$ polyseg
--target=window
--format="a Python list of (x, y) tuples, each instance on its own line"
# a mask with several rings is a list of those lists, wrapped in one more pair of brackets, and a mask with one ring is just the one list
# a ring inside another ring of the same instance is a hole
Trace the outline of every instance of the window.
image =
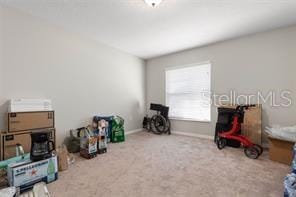
[(211, 121), (210, 113), (211, 109), (210, 100), (210, 72), (211, 67), (210, 63), (204, 63), (202, 64), (193, 64), (193, 65), (176, 68), (166, 70), (166, 103), (170, 108), (169, 117), (173, 119), (189, 120), (198, 121)]

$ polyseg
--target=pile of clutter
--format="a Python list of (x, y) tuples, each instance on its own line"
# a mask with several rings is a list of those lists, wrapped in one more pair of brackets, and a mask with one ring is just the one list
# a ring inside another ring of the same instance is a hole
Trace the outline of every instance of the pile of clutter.
[(109, 116), (107, 117), (95, 116), (90, 126), (84, 127), (70, 131), (70, 136), (64, 143), (56, 149), (55, 140), (55, 130), (54, 123), (55, 115), (50, 100), (34, 99), (14, 99), (10, 101), (8, 109), (8, 120), (7, 131), (0, 132), (1, 145), (0, 156), (0, 197), (4, 196), (8, 197), (23, 196), (50, 196), (45, 185), (58, 179), (58, 172), (67, 169), (69, 164), (71, 164), (76, 160), (72, 153), (80, 153), (81, 156), (88, 159), (95, 157), (99, 154), (107, 153), (107, 143), (111, 142), (113, 143), (125, 141), (124, 126), (124, 119), (119, 116)]
[[(0, 167), (2, 183), (6, 183), (11, 187), (1, 190), (0, 191), (0, 196), (18, 196), (24, 192), (35, 194), (32, 196), (49, 196), (46, 186), (47, 183), (50, 183), (58, 179), (58, 159), (57, 155), (53, 152), (54, 148), (54, 144), (52, 147), (45, 146), (50, 142), (48, 135), (50, 133), (45, 131), (43, 132), (35, 132), (31, 134), (32, 139), (31, 152), (24, 154), (23, 150), (22, 153), (18, 156), (7, 159), (0, 162)], [(39, 182), (43, 182), (39, 184)], [(32, 189), (32, 191), (28, 191)]]
[(285, 191), (284, 193), (284, 197), (296, 197), (296, 145), (295, 143), (293, 150), (293, 155), (294, 157), (292, 163), (292, 170), (291, 174), (288, 174), (285, 179), (284, 182)]
[(109, 116), (105, 117), (99, 116), (95, 116), (93, 119), (92, 125), (90, 125), (73, 130), (70, 131), (70, 136), (65, 142), (67, 148), (70, 153), (77, 153), (79, 152), (81, 156), (87, 159), (95, 158), (98, 154), (102, 154), (107, 152), (107, 143), (114, 143), (121, 142), (125, 141), (124, 126), (124, 119), (119, 116)]
[(7, 117), (6, 131), (0, 132), (1, 145), (0, 166), (0, 186), (6, 188), (0, 191), (0, 196), (18, 196), (22, 193), (27, 192), (27, 194), (34, 194), (34, 196), (49, 196), (46, 186), (47, 183), (50, 183), (58, 179), (58, 157), (55, 151), (55, 142), (54, 111), (52, 111), (51, 101), (42, 99), (12, 99), (9, 103)]

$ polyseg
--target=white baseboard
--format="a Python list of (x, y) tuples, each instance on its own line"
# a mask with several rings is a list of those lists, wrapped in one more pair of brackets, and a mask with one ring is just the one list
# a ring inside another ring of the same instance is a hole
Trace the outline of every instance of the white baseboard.
[(125, 135), (128, 135), (142, 131), (144, 130), (141, 128), (139, 129), (138, 129), (127, 131), (126, 130)]
[(181, 135), (185, 136), (194, 137), (205, 139), (213, 140), (214, 138), (214, 136), (205, 135), (201, 134), (192, 133), (177, 131), (171, 131), (172, 134), (177, 135)]

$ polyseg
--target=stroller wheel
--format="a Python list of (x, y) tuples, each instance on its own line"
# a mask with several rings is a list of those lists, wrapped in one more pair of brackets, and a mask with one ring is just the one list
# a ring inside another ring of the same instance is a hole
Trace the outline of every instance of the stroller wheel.
[(256, 147), (252, 146), (248, 147), (247, 146), (244, 150), (245, 154), (248, 158), (255, 159), (257, 159), (259, 156), (260, 155), (258, 149)]
[(219, 150), (223, 149), (226, 145), (226, 139), (224, 138), (217, 138), (217, 147)]
[(253, 147), (255, 147), (258, 151), (260, 156), (263, 152), (263, 150), (262, 146), (258, 145), (259, 144), (254, 144)]

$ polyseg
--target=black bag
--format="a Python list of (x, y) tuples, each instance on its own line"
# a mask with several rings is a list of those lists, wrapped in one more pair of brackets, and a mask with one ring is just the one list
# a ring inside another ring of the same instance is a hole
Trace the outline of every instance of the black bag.
[[(218, 133), (220, 133), (224, 131), (228, 131), (231, 127), (233, 125), (227, 125), (218, 123), (216, 124), (215, 135), (215, 144), (218, 136)], [(227, 139), (226, 144), (228, 146), (238, 148), (240, 147), (240, 142), (236, 140)]]
[[(218, 133), (222, 133), (221, 132), (230, 130), (232, 126), (232, 118), (235, 112), (235, 109), (229, 108), (219, 107), (218, 110), (218, 117), (215, 130), (215, 140), (214, 138), (215, 144), (218, 136)], [(241, 145), (239, 141), (235, 140), (227, 139), (227, 144), (225, 145), (237, 148)], [(240, 130), (239, 135), (241, 132)]]

